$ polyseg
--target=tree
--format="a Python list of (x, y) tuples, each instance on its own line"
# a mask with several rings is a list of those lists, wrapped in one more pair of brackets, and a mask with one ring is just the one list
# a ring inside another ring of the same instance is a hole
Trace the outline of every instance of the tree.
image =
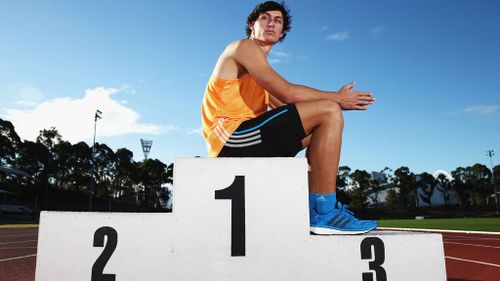
[(134, 188), (138, 180), (139, 174), (139, 168), (137, 164), (133, 159), (133, 154), (129, 149), (121, 148), (116, 151), (115, 155), (115, 159), (116, 167), (113, 186), (114, 186), (114, 197), (119, 199), (124, 202), (129, 203), (135, 204), (137, 199), (137, 194)]
[(167, 170), (167, 176), (166, 183), (169, 184), (173, 184), (173, 175), (174, 167), (174, 163), (170, 163), (172, 164), (168, 165)]
[[(20, 168), (33, 176), (18, 176), (1, 172), (0, 184), (10, 191), (14, 192), (33, 203), (36, 210), (48, 207), (47, 197), (49, 185), (53, 185), (58, 189), (88, 195), (90, 180), (92, 173), (92, 149), (84, 142), (80, 142), (74, 145), (62, 139), (56, 128), (45, 129), (41, 131), (35, 142), (27, 141), (22, 142), (16, 132), (11, 122), (0, 119), (0, 164)], [(170, 196), (164, 185), (173, 183), (173, 163), (168, 166), (157, 160), (148, 160), (141, 163), (134, 162), (132, 152), (124, 148), (118, 149), (116, 153), (105, 144), (97, 143), (95, 147), (95, 160), (97, 185), (96, 190), (98, 196), (108, 198), (111, 208), (111, 200), (125, 202), (129, 204), (141, 204), (148, 208), (161, 208)], [(136, 192), (141, 190), (141, 196)], [(80, 195), (72, 198), (82, 198)]]
[(91, 148), (84, 142), (80, 142), (71, 146), (70, 155), (66, 158), (65, 168), (69, 171), (65, 179), (64, 178), (65, 183), (63, 185), (65, 189), (77, 192), (84, 193), (88, 194), (89, 190), (88, 188), (90, 183), (91, 167)]
[(343, 203), (348, 204), (350, 203), (350, 199), (347, 193), (347, 188), (349, 184), (349, 174), (352, 170), (347, 166), (340, 166), (337, 174), (336, 183), (336, 196), (337, 200)]
[(452, 183), (452, 187), (454, 191), (455, 191), (460, 203), (460, 205), (464, 206), (465, 205), (469, 205), (471, 202), (472, 195), (472, 191), (468, 186), (466, 183), (468, 171), (463, 167), (457, 167), (456, 169), (451, 172), (453, 178)]
[(20, 138), (16, 132), (11, 122), (1, 119), (0, 120), (0, 166), (7, 165), (11, 165), (15, 163), (16, 154), (20, 148), (21, 142)]
[[(16, 163), (16, 158), (18, 157), (21, 141), (13, 126), (11, 122), (4, 120), (0, 119), (0, 167), (11, 168), (20, 168)], [(19, 187), (23, 181), (22, 177), (18, 177), (17, 175), (13, 175), (9, 172), (3, 172), (3, 170), (0, 170), (0, 186), (4, 188), (13, 192), (19, 192)]]
[(492, 174), (490, 170), (484, 165), (476, 163), (471, 167), (467, 167), (469, 170), (467, 181), (472, 188), (473, 192), (473, 200), (475, 204), (488, 204), (490, 196), (494, 192), (491, 183), (491, 178)]
[(408, 167), (403, 166), (394, 171), (394, 175), (395, 175), (394, 179), (394, 183), (399, 187), (398, 202), (400, 204), (405, 208), (418, 206), (418, 198), (416, 194), (416, 184), (415, 175), (410, 171)]
[(436, 187), (438, 190), (438, 191), (442, 193), (444, 204), (445, 206), (449, 205), (447, 203), (449, 200), (451, 195), (449, 193), (451, 189), (451, 183), (449, 179), (444, 175), (443, 174), (439, 174), (436, 180)]
[(167, 183), (168, 179), (167, 170), (167, 166), (159, 160), (155, 159), (148, 159), (143, 161), (140, 165), (141, 172), (140, 177), (140, 181), (142, 184), (142, 201), (141, 203), (143, 206), (157, 208), (163, 207), (163, 205), (168, 199), (168, 190), (163, 185)]
[(397, 201), (398, 197), (397, 193), (394, 189), (390, 189), (389, 191), (388, 189), (387, 195), (385, 199), (385, 206), (391, 208), (389, 209), (394, 209), (397, 204)]
[(361, 170), (356, 170), (350, 174), (350, 178), (352, 179), (354, 187), (349, 191), (349, 195), (351, 199), (351, 206), (356, 209), (364, 209), (366, 208), (368, 192), (371, 185), (371, 175), (367, 171)]
[(434, 190), (436, 185), (436, 181), (434, 177), (430, 174), (425, 172), (418, 176), (417, 184), (420, 189), (423, 193), (419, 194), (420, 198), (421, 199), (430, 206), (432, 206), (432, 201), (431, 201)]
[(493, 173), (495, 181), (495, 186), (498, 188), (500, 184), (500, 165), (496, 165), (498, 166), (493, 167)]
[[(19, 156), (17, 160), (17, 164), (30, 173), (32, 176), (30, 185), (33, 187), (32, 194), (34, 202), (35, 210), (37, 210), (41, 204), (39, 202), (39, 198), (42, 198), (42, 189), (46, 192), (43, 195), (46, 195), (47, 191), (48, 175), (48, 166), (49, 152), (47, 148), (42, 144), (29, 141), (24, 141), (20, 147)], [(45, 199), (42, 208), (47, 208), (47, 202)]]
[[(111, 200), (111, 195), (113, 192), (111, 189), (114, 174), (116, 173), (115, 155), (112, 149), (107, 146), (106, 144), (96, 143), (95, 146), (93, 159), (95, 163), (95, 187), (96, 197), (100, 197), (106, 199)], [(108, 208), (110, 208), (110, 204)]]
[(387, 167), (386, 167), (380, 172), (383, 174), (384, 174), (386, 181), (384, 181), (388, 184), (394, 183), (393, 182), (394, 178), (393, 174), (393, 170), (391, 168)]
[(378, 209), (380, 206), (381, 202), (379, 202), (379, 196), (380, 192), (388, 187), (392, 182), (392, 169), (385, 167), (384, 169), (377, 173), (377, 174), (382, 176), (376, 176), (371, 179), (370, 185), (371, 185), (369, 197), (376, 206)]
[(492, 172), (484, 165), (475, 163), (473, 166), (469, 166), (465, 168), (459, 167), (451, 173), (454, 179), (452, 183), (453, 188), (459, 197), (462, 204), (470, 204), (474, 205), (481, 204), (488, 204), (490, 196), (494, 192), (491, 182)]
[(69, 169), (69, 160), (72, 156), (72, 146), (70, 142), (65, 141), (61, 141), (55, 145), (52, 150), (53, 155), (53, 159), (52, 166), (54, 166), (53, 172), (53, 176), (55, 180), (55, 184), (58, 189), (65, 189), (69, 186), (68, 179), (71, 174), (76, 171)]
[(45, 155), (46, 159), (44, 159), (45, 165), (43, 182), (42, 184), (44, 188), (44, 206), (47, 207), (48, 205), (48, 196), (50, 183), (49, 179), (54, 177), (56, 170), (55, 160), (56, 156), (54, 151), (54, 147), (61, 142), (62, 138), (55, 127), (51, 127), (51, 129), (46, 129), (40, 130), (39, 135), (36, 139), (36, 143), (40, 144), (46, 147), (48, 153)]
[(498, 201), (500, 198), (500, 165), (496, 165), (498, 166), (493, 167), (493, 190), (495, 193), (495, 202), (497, 205), (500, 204)]
[(58, 131), (55, 127), (51, 127), (51, 128), (47, 130), (47, 129), (40, 130), (39, 136), (36, 139), (36, 143), (40, 143), (46, 147), (50, 150), (54, 148), (62, 139), (62, 137), (58, 132)]

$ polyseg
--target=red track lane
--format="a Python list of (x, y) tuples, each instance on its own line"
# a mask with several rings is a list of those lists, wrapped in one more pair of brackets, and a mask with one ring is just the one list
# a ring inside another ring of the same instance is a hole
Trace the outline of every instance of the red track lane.
[(448, 280), (458, 281), (464, 280), (491, 281), (500, 280), (500, 235), (456, 233), (443, 233), (443, 238), (446, 260), (446, 265)]
[(35, 281), (35, 270), (37, 246), (38, 228), (25, 228), (23, 229), (0, 229), (0, 271), (1, 281)]
[[(500, 235), (471, 234), (463, 233), (442, 233), (443, 237), (446, 260), (446, 268), (448, 281), (500, 281)], [(38, 232), (38, 228), (26, 228), (24, 229), (0, 229), (0, 271), (1, 281), (35, 281), (36, 248)]]

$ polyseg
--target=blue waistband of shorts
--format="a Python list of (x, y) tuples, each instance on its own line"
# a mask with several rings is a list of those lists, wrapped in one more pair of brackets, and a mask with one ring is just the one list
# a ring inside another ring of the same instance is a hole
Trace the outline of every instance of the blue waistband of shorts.
[(285, 113), (289, 110), (287, 109), (283, 109), (282, 111), (278, 112), (271, 116), (266, 119), (259, 124), (251, 128), (239, 131), (235, 131), (233, 134), (237, 135), (242, 134), (258, 129), (273, 119), (284, 113)]

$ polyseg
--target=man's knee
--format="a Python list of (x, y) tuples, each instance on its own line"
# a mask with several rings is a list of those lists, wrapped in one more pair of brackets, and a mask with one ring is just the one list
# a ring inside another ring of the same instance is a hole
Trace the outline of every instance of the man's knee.
[(340, 124), (343, 126), (344, 121), (342, 109), (339, 104), (333, 101), (329, 100), (323, 100), (322, 103), (323, 108), (324, 112), (324, 116), (326, 121), (335, 121), (335, 123)]

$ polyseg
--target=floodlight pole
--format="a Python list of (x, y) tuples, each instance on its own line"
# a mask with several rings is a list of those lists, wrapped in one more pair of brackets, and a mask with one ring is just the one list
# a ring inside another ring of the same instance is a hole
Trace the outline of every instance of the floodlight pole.
[(492, 151), (491, 149), (486, 151), (486, 157), (487, 155), (490, 159), (490, 167), (492, 174), (492, 181), (493, 189), (495, 193), (496, 207), (496, 214), (499, 215), (500, 213), (500, 206), (499, 208), (500, 202), (499, 197), (500, 193), (497, 189), (496, 185), (494, 172), (493, 167), (492, 157), (495, 155), (493, 149)]
[(151, 140), (146, 140), (140, 139), (145, 159), (146, 161), (148, 158), (148, 156), (152, 146), (153, 141)]
[(97, 120), (102, 118), (101, 116), (102, 112), (100, 110), (96, 110), (96, 112), (94, 118), (94, 128), (93, 143), (92, 147), (91, 164), (90, 188), (89, 205), (89, 211), (93, 211), (93, 197), (95, 186), (95, 178), (94, 180), (95, 174), (95, 148), (96, 132), (96, 128)]

